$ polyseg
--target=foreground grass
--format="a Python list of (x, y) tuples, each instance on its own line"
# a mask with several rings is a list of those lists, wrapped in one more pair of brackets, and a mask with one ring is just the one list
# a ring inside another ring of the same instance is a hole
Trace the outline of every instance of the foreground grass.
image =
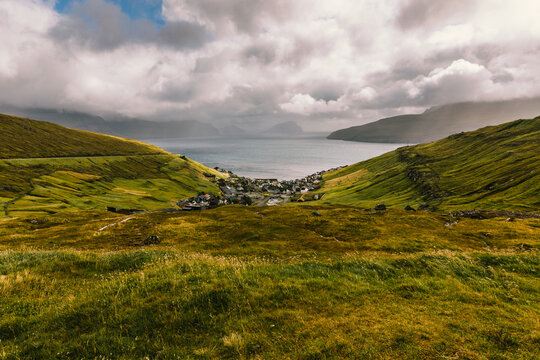
[[(507, 221), (503, 219), (476, 220), (450, 218), (444, 214), (414, 213), (394, 210), (377, 213), (342, 206), (258, 208), (236, 206), (199, 213), (157, 213), (136, 215), (135, 219), (98, 231), (102, 226), (125, 219), (120, 215), (92, 212), (0, 221), (0, 319), (0, 359), (208, 359), (235, 358), (246, 359), (536, 359), (539, 355), (540, 292), (539, 219)], [(158, 235), (162, 241), (159, 245), (141, 247), (141, 240), (150, 235)]]
[(0, 321), (1, 355), (3, 359), (92, 358), (110, 359), (261, 358), (294, 358), (313, 359), (346, 358), (416, 359), (422, 358), (491, 359), (535, 359), (539, 356), (538, 256), (534, 254), (428, 254), (409, 256), (368, 257), (352, 256), (333, 261), (285, 259), (281, 261), (243, 260), (236, 258), (202, 256), (157, 250), (122, 253), (35, 252), (8, 252), (0, 254), (0, 304), (3, 315)]

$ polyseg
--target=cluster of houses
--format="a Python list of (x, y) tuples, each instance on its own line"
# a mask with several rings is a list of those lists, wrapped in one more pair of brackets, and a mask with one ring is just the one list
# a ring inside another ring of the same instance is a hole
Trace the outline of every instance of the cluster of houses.
[[(300, 179), (280, 181), (276, 179), (255, 179), (238, 176), (231, 172), (216, 168), (216, 170), (230, 174), (228, 178), (216, 178), (215, 174), (203, 174), (219, 186), (222, 195), (209, 194), (201, 193), (196, 196), (189, 199), (178, 201), (177, 206), (184, 211), (204, 210), (224, 205), (234, 204), (251, 205), (266, 205), (270, 206), (283, 204), (289, 201), (308, 201), (304, 196), (306, 193), (320, 189), (322, 176), (325, 172), (340, 169), (336, 168), (318, 172)], [(320, 195), (316, 194), (308, 200), (318, 200)]]

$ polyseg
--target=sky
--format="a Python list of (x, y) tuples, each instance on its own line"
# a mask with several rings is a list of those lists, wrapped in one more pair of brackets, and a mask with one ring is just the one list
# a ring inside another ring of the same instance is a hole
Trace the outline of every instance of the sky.
[(220, 126), (232, 125), (254, 127), (294, 120), (306, 130), (333, 130), (372, 121), (385, 116), (420, 112), (432, 106), (461, 101), (481, 101), (540, 96), (540, 68), (540, 1), (530, 0), (131, 0), (0, 0), (0, 104), (81, 111), (106, 116), (120, 115), (155, 120), (200, 120)]

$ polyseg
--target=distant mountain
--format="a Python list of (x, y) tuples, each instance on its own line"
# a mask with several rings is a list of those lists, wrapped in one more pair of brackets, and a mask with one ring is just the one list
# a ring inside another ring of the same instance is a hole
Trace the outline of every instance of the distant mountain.
[(10, 106), (1, 106), (0, 111), (14, 115), (47, 121), (71, 128), (137, 139), (195, 137), (214, 136), (219, 135), (219, 130), (212, 125), (202, 122), (189, 120), (158, 122), (124, 117), (126, 118), (105, 119), (99, 116), (81, 112), (38, 108), (21, 108)]
[(247, 131), (235, 125), (229, 125), (219, 130), (220, 131), (220, 135), (227, 137), (241, 137), (247, 135), (248, 133)]
[(297, 136), (303, 133), (303, 131), (301, 127), (293, 121), (287, 121), (273, 126), (262, 133), (262, 135), (267, 136), (277, 136), (292, 137)]
[(467, 102), (451, 104), (430, 108), (421, 114), (396, 116), (382, 119), (375, 122), (336, 131), (330, 134), (327, 138), (354, 141), (400, 143), (418, 143), (432, 141), (454, 133), (474, 130), (484, 126), (501, 124), (509, 119), (530, 118), (540, 115), (540, 98), (531, 98), (492, 102)]
[(496, 126), (490, 126), (474, 131), (455, 134), (441, 140), (430, 143), (403, 147), (375, 158), (364, 161), (324, 175), (321, 192), (325, 193), (323, 200), (328, 203), (336, 203), (368, 207), (379, 203), (402, 208), (407, 205), (417, 206), (423, 204), (444, 209), (485, 209), (538, 211), (540, 207), (540, 154), (538, 145), (540, 141), (540, 117), (528, 120), (519, 120)]

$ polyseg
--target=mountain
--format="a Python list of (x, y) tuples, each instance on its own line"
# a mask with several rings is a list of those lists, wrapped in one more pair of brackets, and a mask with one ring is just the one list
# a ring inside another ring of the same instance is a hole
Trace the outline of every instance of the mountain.
[(459, 133), (432, 143), (403, 147), (375, 158), (352, 165), (325, 175), (321, 192), (325, 194), (323, 201), (328, 202), (364, 206), (372, 206), (379, 203), (401, 207), (407, 205), (417, 206), (424, 203), (434, 207), (449, 209), (478, 208), (488, 209), (538, 211), (540, 206), (540, 117), (528, 120), (519, 120), (470, 132)]
[(200, 192), (219, 194), (219, 188), (208, 179), (207, 175), (224, 176), (218, 172), (183, 156), (174, 155), (154, 146), (137, 141), (66, 128), (56, 124), (4, 115), (0, 115), (0, 191), (0, 217), (39, 215), (78, 210), (104, 210), (108, 207), (127, 209), (148, 210), (171, 207), (177, 200), (191, 197)]
[(275, 125), (263, 132), (263, 135), (268, 136), (278, 136), (293, 137), (302, 134), (303, 131), (301, 127), (293, 121), (286, 121), (288, 122), (283, 122)]
[(221, 129), (220, 130), (220, 134), (221, 136), (230, 137), (240, 137), (245, 136), (249, 133), (247, 131), (235, 125), (228, 125)]
[(151, 121), (125, 117), (117, 117), (110, 119), (105, 119), (102, 117), (82, 112), (59, 110), (36, 108), (22, 108), (10, 106), (1, 106), (0, 110), (5, 113), (47, 121), (71, 128), (137, 139), (166, 138), (198, 137), (213, 136), (219, 135), (219, 131), (213, 125), (202, 122), (190, 120), (168, 121)]
[(484, 126), (502, 124), (510, 119), (529, 118), (540, 115), (540, 98), (531, 98), (492, 102), (467, 102), (451, 104), (431, 108), (420, 114), (396, 116), (382, 119), (375, 122), (336, 131), (330, 134), (327, 138), (354, 141), (401, 143), (417, 143), (433, 141), (457, 132), (474, 130)]

